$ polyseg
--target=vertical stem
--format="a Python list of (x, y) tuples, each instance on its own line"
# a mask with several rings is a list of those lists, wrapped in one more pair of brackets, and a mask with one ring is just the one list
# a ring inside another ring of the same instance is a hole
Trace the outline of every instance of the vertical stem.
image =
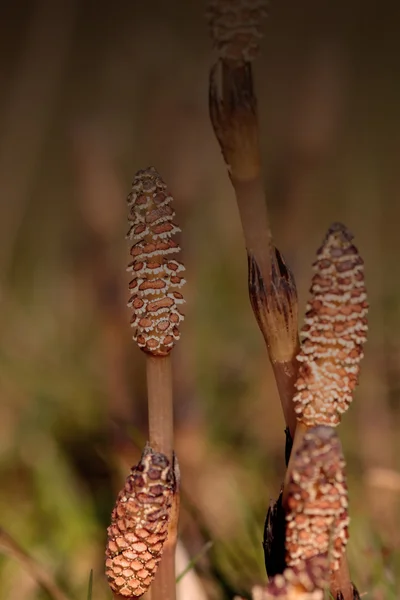
[(267, 208), (266, 206), (262, 176), (260, 174), (253, 179), (242, 182), (232, 178), (232, 182), (235, 192), (244, 234), (246, 247), (247, 251), (254, 255), (258, 265), (265, 284), (268, 287), (271, 281), (271, 257), (273, 249), (272, 247)]
[[(149, 439), (151, 447), (156, 451), (166, 454), (172, 465), (173, 461), (173, 404), (171, 359), (169, 355), (165, 357), (155, 357), (148, 355), (146, 361), (148, 398)], [(177, 538), (177, 524), (179, 508), (179, 487), (175, 494), (168, 537), (164, 547), (161, 561), (159, 565), (155, 579), (151, 586), (151, 600), (175, 600), (176, 596), (175, 571), (175, 554)]]
[(343, 598), (343, 600), (353, 600), (354, 596), (353, 589), (351, 582), (350, 574), (346, 556), (346, 554), (343, 554), (340, 563), (339, 569), (331, 574), (330, 591), (331, 595), (335, 598)]
[(146, 361), (147, 379), (148, 401), (149, 439), (150, 444), (153, 449), (166, 455), (172, 463), (173, 443), (173, 409), (171, 360), (170, 356), (162, 357), (155, 357), (148, 355)]
[[(152, 600), (156, 600), (159, 598), (166, 600), (176, 600), (176, 569), (175, 564), (176, 550), (178, 535), (178, 526), (180, 502), (180, 487), (179, 474), (175, 469), (175, 474), (176, 488), (172, 507), (167, 540), (164, 546), (162, 559), (153, 584), (151, 587), (152, 593)], [(156, 586), (157, 592), (154, 591)], [(158, 592), (160, 596), (156, 596)]]
[(288, 485), (290, 480), (291, 474), (293, 468), (293, 464), (297, 451), (300, 446), (307, 431), (307, 427), (300, 421), (298, 420), (293, 441), (293, 445), (291, 451), (290, 457), (285, 476), (283, 491), (282, 500), (282, 504), (285, 511), (287, 510), (287, 505)]
[(167, 541), (163, 550), (163, 555), (154, 580), (151, 586), (151, 600), (176, 600), (175, 551), (176, 544), (169, 544)]
[(294, 351), (292, 360), (271, 362), (277, 386), (279, 396), (281, 400), (284, 418), (292, 438), (293, 440), (298, 423), (296, 416), (294, 412), (292, 399), (294, 394), (294, 387), (297, 379), (298, 365), (295, 358), (299, 348), (299, 341)]
[[(267, 293), (266, 302), (272, 301), (272, 297), (276, 295), (276, 299), (283, 302), (285, 296), (277, 290), (278, 278), (274, 281), (273, 263), (276, 263), (275, 250), (272, 244), (272, 237), (269, 224), (268, 212), (265, 200), (262, 175), (258, 174), (252, 180), (240, 181), (232, 177), (232, 182), (235, 192), (243, 230), (247, 252), (253, 256), (256, 262), (262, 278), (264, 288)], [(270, 321), (261, 326), (261, 330), (265, 338), (269, 355), (275, 378), (286, 424), (293, 439), (297, 421), (292, 401), (298, 368), (296, 357), (299, 347), (299, 341), (297, 335), (288, 337), (289, 342), (285, 344), (287, 337), (286, 332), (282, 328), (279, 337), (284, 346), (288, 357), (285, 361), (277, 354), (277, 350), (271, 342), (272, 331), (279, 328), (280, 323), (277, 311), (270, 311)], [(297, 304), (297, 298), (295, 294), (288, 306), (293, 309)], [(297, 317), (295, 322), (290, 324), (289, 331), (294, 327), (297, 333)]]
[[(209, 102), (210, 118), (226, 164), (235, 194), (241, 220), (248, 255), (251, 259), (251, 266), (257, 270), (257, 278), (259, 285), (249, 277), (249, 285), (250, 297), (257, 321), (266, 341), (269, 357), (273, 367), (286, 423), (293, 437), (296, 425), (296, 419), (292, 402), (293, 382), (298, 367), (296, 357), (299, 345), (297, 333), (297, 296), (293, 277), (286, 287), (291, 287), (285, 295), (282, 285), (285, 278), (279, 271), (271, 234), (268, 210), (264, 190), (256, 96), (254, 90), (252, 68), (250, 64), (236, 65), (220, 61), (211, 69), (209, 84)], [(285, 348), (285, 359), (277, 355), (277, 346)], [(291, 314), (290, 323), (285, 323), (285, 315)]]

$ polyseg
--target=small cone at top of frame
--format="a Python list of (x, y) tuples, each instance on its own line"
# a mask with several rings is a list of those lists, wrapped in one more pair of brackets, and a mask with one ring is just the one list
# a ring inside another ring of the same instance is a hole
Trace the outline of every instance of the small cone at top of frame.
[(212, 40), (219, 57), (224, 61), (239, 65), (245, 62), (252, 62), (258, 54), (260, 38), (262, 38), (262, 27), (267, 14), (268, 1), (264, 0), (209, 0), (206, 12), (206, 16)]

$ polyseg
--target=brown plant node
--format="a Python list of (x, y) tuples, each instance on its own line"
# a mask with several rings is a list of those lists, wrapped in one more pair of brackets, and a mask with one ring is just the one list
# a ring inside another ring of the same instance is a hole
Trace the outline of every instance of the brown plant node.
[(133, 467), (118, 497), (111, 516), (111, 523), (107, 530), (108, 537), (106, 551), (106, 574), (111, 590), (122, 597), (137, 598), (146, 592), (155, 576), (167, 538), (171, 509), (175, 488), (173, 470), (166, 456), (153, 450), (147, 445), (137, 466)]
[(298, 349), (298, 335), (297, 326), (298, 314), (297, 291), (294, 277), (290, 269), (285, 262), (283, 256), (275, 246), (271, 268), (270, 286), (266, 286), (262, 277), (258, 266), (253, 256), (248, 254), (248, 283), (250, 300), (257, 322), (266, 342), (268, 349), (272, 350), (271, 354), (271, 363), (289, 361), (293, 358), (294, 351)]
[(248, 181), (260, 174), (260, 148), (257, 112), (257, 101), (254, 89), (252, 69), (249, 63), (237, 66), (227, 64), (220, 60), (210, 69), (209, 88), (209, 109), (210, 119), (224, 158), (230, 177), (239, 181)]

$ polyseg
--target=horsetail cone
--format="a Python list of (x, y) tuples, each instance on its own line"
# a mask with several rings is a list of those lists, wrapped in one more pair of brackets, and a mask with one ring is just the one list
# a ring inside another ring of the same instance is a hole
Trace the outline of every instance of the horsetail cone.
[(363, 356), (363, 345), (366, 341), (368, 304), (364, 278), (364, 263), (352, 241), (353, 236), (343, 224), (336, 223), (330, 227), (321, 248), (317, 251), (317, 259), (313, 266), (315, 272), (310, 290), (311, 297), (307, 305), (304, 325), (301, 331), (302, 346), (297, 358), (300, 364), (294, 399), (297, 418), (307, 426), (322, 425), (336, 426), (351, 402), (354, 390), (357, 384), (361, 360)]
[(239, 63), (250, 62), (257, 56), (259, 48), (259, 41), (262, 36), (262, 23), (267, 14), (267, 0), (209, 0), (206, 15), (212, 39), (220, 58), (228, 62)]
[(254, 587), (252, 591), (252, 600), (324, 600), (324, 590), (326, 587), (329, 576), (329, 571), (327, 567), (327, 561), (325, 557), (317, 557), (304, 562), (295, 567), (291, 567), (284, 570), (284, 572), (273, 577), (267, 586), (263, 587), (259, 586)]
[(182, 274), (186, 268), (173, 256), (180, 252), (180, 247), (173, 237), (181, 230), (174, 222), (175, 213), (172, 207), (172, 197), (169, 193), (166, 185), (154, 167), (137, 172), (132, 185), (132, 190), (127, 199), (130, 210), (128, 219), (132, 223), (127, 236), (133, 243), (130, 253), (132, 260), (127, 269), (135, 275), (128, 287), (132, 293), (127, 305), (133, 309), (131, 325), (135, 330), (133, 338), (142, 350), (155, 356), (167, 356), (180, 336), (179, 326), (184, 317), (179, 308), (184, 299), (180, 290), (185, 282)]
[(132, 468), (123, 488), (119, 494), (111, 516), (111, 523), (107, 530), (108, 538), (106, 550), (106, 574), (111, 590), (123, 597), (138, 598), (146, 592), (154, 578), (168, 533), (168, 528), (175, 485), (173, 471), (166, 456), (146, 446), (138, 465)]
[(288, 488), (286, 523), (286, 561), (289, 566), (297, 566), (305, 560), (321, 555), (329, 556), (330, 570), (337, 570), (348, 539), (348, 497), (345, 473), (345, 463), (339, 439), (334, 428), (325, 426), (318, 426), (307, 431), (295, 455)]

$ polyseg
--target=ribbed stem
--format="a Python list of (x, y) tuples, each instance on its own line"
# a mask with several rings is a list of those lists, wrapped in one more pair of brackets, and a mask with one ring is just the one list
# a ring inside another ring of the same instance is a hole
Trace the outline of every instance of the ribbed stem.
[(171, 359), (169, 355), (164, 357), (155, 357), (147, 355), (146, 360), (148, 404), (149, 439), (150, 445), (155, 451), (163, 453), (172, 463), (173, 445), (173, 411), (172, 382)]
[(164, 545), (161, 562), (154, 581), (151, 587), (151, 600), (157, 600), (157, 598), (163, 598), (166, 600), (176, 600), (176, 568), (175, 564), (177, 540), (178, 540), (178, 527), (180, 503), (180, 477), (175, 457), (174, 465), (175, 467), (175, 488), (173, 504), (172, 506), (168, 531), (168, 538)]
[[(149, 442), (153, 449), (166, 455), (172, 464), (173, 458), (173, 404), (171, 360), (170, 355), (163, 357), (155, 357), (148, 355), (146, 360), (148, 402)], [(175, 563), (176, 535), (171, 537), (171, 527), (170, 525), (168, 538), (164, 546), (161, 560), (154, 580), (151, 586), (151, 600), (176, 600)], [(179, 493), (177, 489), (171, 519), (171, 524), (177, 520), (175, 507)]]
[[(253, 77), (251, 65), (247, 63), (237, 65), (221, 61), (211, 69), (209, 87), (209, 102), (210, 118), (224, 157), (235, 194), (243, 229), (249, 261), (249, 289), (252, 306), (258, 323), (266, 342), (270, 360), (272, 364), (286, 423), (293, 437), (296, 421), (292, 399), (298, 364), (295, 358), (299, 347), (297, 332), (297, 299), (294, 277), (290, 279), (291, 292), (285, 294), (282, 283), (287, 277), (287, 269), (284, 274), (277, 263), (276, 250), (273, 245), (263, 182), (256, 97), (253, 88)], [(291, 313), (290, 323), (283, 323), (282, 318), (283, 313)], [(282, 346), (285, 346), (285, 359), (281, 354)], [(283, 305), (287, 310), (279, 311)]]
[(232, 177), (232, 183), (235, 193), (243, 230), (247, 251), (253, 255), (256, 260), (265, 283), (268, 286), (271, 280), (271, 257), (273, 249), (264, 192), (263, 181), (261, 175), (259, 174), (251, 180), (244, 181), (240, 181)]
[(271, 362), (277, 386), (279, 396), (281, 401), (284, 418), (292, 438), (293, 439), (297, 425), (297, 420), (293, 410), (293, 405), (292, 400), (294, 392), (294, 385), (297, 378), (298, 366), (295, 358), (299, 346), (299, 342), (294, 348), (293, 356), (292, 360)]

